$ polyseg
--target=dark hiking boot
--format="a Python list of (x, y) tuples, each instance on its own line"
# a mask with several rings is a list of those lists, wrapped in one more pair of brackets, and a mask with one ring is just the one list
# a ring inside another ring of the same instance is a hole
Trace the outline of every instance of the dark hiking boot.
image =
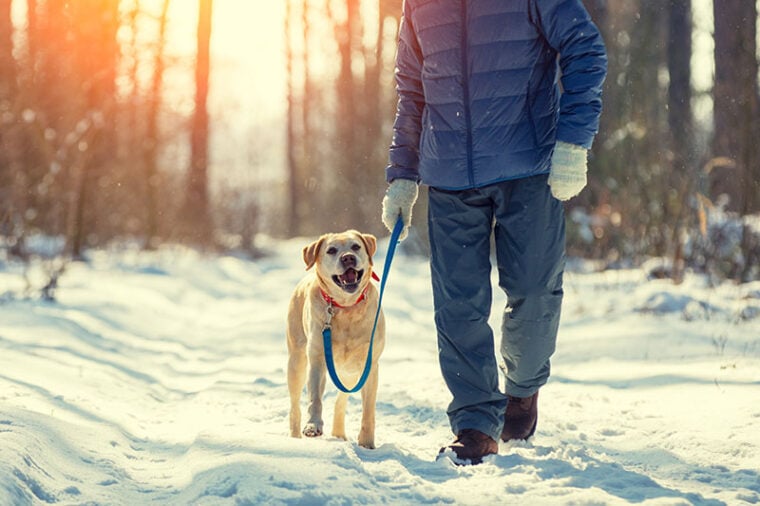
[(534, 434), (537, 423), (537, 404), (538, 392), (529, 397), (523, 398), (508, 396), (508, 403), (505, 415), (505, 421), (501, 437), (504, 442), (512, 440), (523, 440), (527, 439)]
[(459, 434), (453, 443), (440, 449), (439, 456), (449, 451), (453, 451), (456, 456), (454, 463), (458, 465), (476, 464), (480, 464), (485, 456), (498, 453), (498, 443), (489, 436), (479, 431), (472, 429), (464, 429)]

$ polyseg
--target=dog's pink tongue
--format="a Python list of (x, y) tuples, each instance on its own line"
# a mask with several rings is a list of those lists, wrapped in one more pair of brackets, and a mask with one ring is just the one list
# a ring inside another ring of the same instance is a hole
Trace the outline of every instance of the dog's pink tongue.
[(352, 284), (357, 282), (358, 274), (354, 269), (348, 269), (341, 277), (341, 281), (345, 284)]

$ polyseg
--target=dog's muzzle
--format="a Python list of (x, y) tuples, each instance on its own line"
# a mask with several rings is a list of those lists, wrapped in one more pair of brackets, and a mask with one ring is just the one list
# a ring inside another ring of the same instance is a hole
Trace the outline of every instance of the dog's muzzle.
[(364, 270), (357, 270), (353, 268), (348, 268), (342, 275), (333, 275), (332, 279), (340, 288), (349, 293), (354, 293), (359, 288), (360, 282), (364, 274)]

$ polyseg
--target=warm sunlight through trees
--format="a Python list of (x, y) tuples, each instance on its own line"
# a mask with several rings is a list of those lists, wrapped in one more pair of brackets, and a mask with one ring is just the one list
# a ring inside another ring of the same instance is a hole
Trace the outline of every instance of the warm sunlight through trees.
[[(351, 227), (383, 235), (379, 214), (395, 100), (393, 65), (402, 0), (214, 0), (0, 0), (0, 249), (23, 256), (30, 237), (51, 237), (64, 244), (67, 258), (81, 257), (87, 248), (127, 239), (147, 248), (172, 240), (253, 251), (258, 232), (278, 236), (311, 235)], [(587, 6), (604, 34), (611, 66), (605, 88), (602, 124), (590, 161), (589, 189), (568, 204), (569, 253), (615, 262), (661, 256), (741, 278), (760, 253), (746, 220), (760, 211), (760, 164), (758, 123), (757, 8), (754, 2), (695, 0), (587, 0)], [(730, 210), (738, 231), (738, 245), (720, 249), (710, 237), (708, 214)], [(425, 251), (424, 198), (415, 213), (415, 236), (404, 245)]]

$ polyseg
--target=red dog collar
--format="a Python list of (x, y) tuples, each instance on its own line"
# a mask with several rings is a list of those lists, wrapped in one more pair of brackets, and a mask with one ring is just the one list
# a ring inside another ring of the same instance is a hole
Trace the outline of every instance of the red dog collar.
[[(343, 308), (355, 306), (364, 300), (366, 295), (367, 290), (369, 286), (369, 284), (363, 291), (359, 297), (356, 301), (352, 306), (344, 306), (339, 304), (331, 297), (320, 287), (320, 293), (322, 297), (328, 305), (339, 308)], [(371, 275), (372, 279), (376, 281), (380, 281), (380, 280), (376, 273), (373, 271)]]

